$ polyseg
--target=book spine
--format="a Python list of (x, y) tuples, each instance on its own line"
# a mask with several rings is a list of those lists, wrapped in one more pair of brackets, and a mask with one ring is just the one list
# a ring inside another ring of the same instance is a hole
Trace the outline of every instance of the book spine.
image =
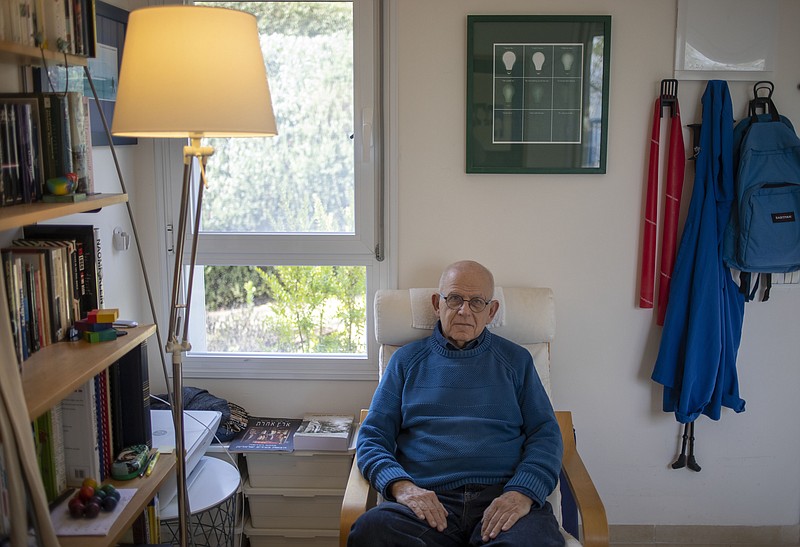
[(150, 409), (150, 395), (147, 350), (147, 343), (143, 342), (124, 355), (121, 359), (110, 367), (111, 384), (113, 389), (111, 394), (113, 423), (115, 424), (115, 454), (123, 448), (138, 444), (144, 444), (152, 448), (152, 439)]
[(99, 227), (94, 227), (94, 247), (95, 251), (94, 255), (95, 261), (95, 268), (96, 276), (95, 283), (97, 288), (96, 292), (98, 303), (98, 308), (104, 308), (103, 276), (102, 253), (102, 247)]
[(67, 486), (72, 487), (79, 487), (85, 478), (99, 479), (101, 475), (100, 470), (100, 452), (98, 440), (96, 409), (95, 380), (90, 380), (62, 400), (62, 424)]
[(52, 455), (54, 463), (54, 481), (55, 491), (57, 496), (64, 492), (67, 488), (66, 479), (66, 466), (63, 439), (63, 424), (62, 401), (51, 408), (51, 420), (50, 427), (51, 433)]
[(71, 140), (71, 148), (73, 164), (73, 172), (75, 172), (78, 178), (78, 183), (76, 191), (86, 193), (88, 186), (88, 172), (87, 159), (89, 151), (86, 139), (84, 108), (84, 98), (81, 93), (75, 92), (67, 92), (67, 98), (69, 113), (69, 125)]
[(44, 0), (43, 4), (44, 8), (44, 26), (46, 30), (44, 49), (59, 51), (68, 51), (68, 47), (69, 43), (67, 33), (66, 13), (64, 5), (65, 0)]
[(23, 266), (25, 275), (26, 299), (27, 303), (26, 314), (26, 319), (28, 338), (29, 353), (31, 354), (37, 351), (41, 348), (41, 344), (39, 336), (40, 331), (39, 316), (37, 311), (38, 285), (36, 267), (24, 261)]
[(16, 277), (14, 271), (14, 264), (15, 260), (12, 251), (7, 249), (2, 251), (2, 263), (6, 294), (4, 295), (8, 308), (11, 325), (12, 335), (14, 342), (18, 365), (21, 365), (22, 359), (22, 355), (18, 337), (19, 328), (18, 319), (18, 294), (15, 287), (16, 283)]
[(55, 481), (55, 465), (52, 450), (52, 433), (50, 429), (52, 410), (49, 410), (35, 420), (34, 428), (38, 462), (47, 500), (51, 503), (57, 496)]
[(31, 203), (35, 201), (36, 191), (36, 171), (35, 156), (33, 146), (33, 132), (32, 109), (30, 104), (21, 103), (14, 105), (16, 112), (18, 132), (19, 161), (20, 169), (20, 183), (23, 203)]
[(17, 293), (18, 333), (18, 341), (21, 355), (20, 364), (27, 359), (29, 355), (28, 334), (27, 296), (25, 288), (24, 266), (19, 258), (15, 257), (14, 263), (15, 289)]
[(17, 133), (15, 107), (10, 104), (3, 104), (0, 108), (0, 133), (2, 133), (3, 147), (2, 169), (3, 187), (3, 201), (2, 206), (12, 205), (22, 202), (22, 194), (19, 185), (20, 176), (19, 167), (19, 158), (16, 134)]
[(93, 160), (92, 151), (91, 125), (90, 110), (88, 101), (88, 97), (82, 97), (84, 119), (83, 123), (84, 135), (84, 141), (86, 145), (85, 163), (86, 175), (86, 187), (85, 192), (88, 194), (92, 194), (95, 192), (94, 185)]

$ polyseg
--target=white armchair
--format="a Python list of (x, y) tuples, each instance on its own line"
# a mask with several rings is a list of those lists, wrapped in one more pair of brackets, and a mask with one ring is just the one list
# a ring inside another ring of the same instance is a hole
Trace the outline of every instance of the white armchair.
[[(532, 354), (537, 372), (546, 390), (550, 395), (550, 344), (555, 334), (555, 316), (553, 292), (546, 288), (497, 287), (493, 298), (500, 300), (500, 310), (489, 327), (491, 331), (523, 346)], [(379, 375), (383, 372), (386, 364), (396, 349), (409, 342), (428, 336), (437, 319), (431, 304), (431, 296), (437, 289), (380, 290), (375, 296), (375, 333), (380, 346), (379, 359)], [(577, 506), (581, 524), (580, 541), (561, 528), (568, 546), (608, 547), (608, 526), (604, 506), (576, 449), (571, 413), (567, 411), (556, 411), (564, 445), (562, 470)], [(360, 515), (378, 502), (378, 495), (361, 475), (354, 460), (343, 502), (340, 525), (340, 547), (345, 547), (351, 526)], [(548, 499), (558, 520), (562, 523), (561, 498), (558, 486)], [(366, 416), (366, 410), (362, 410), (361, 420)]]

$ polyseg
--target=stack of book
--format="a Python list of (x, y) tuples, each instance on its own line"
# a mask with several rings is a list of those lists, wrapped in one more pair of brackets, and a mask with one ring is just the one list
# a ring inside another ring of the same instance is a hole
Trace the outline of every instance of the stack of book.
[[(91, 153), (91, 132), (88, 99), (78, 92), (61, 93), (22, 93), (0, 94), (0, 206), (5, 206), (42, 201), (74, 201), (94, 192), (93, 172)], [(65, 176), (73, 172), (77, 178), (77, 188), (68, 197), (51, 195), (47, 190), (45, 181)], [(45, 200), (44, 195), (52, 196)]]
[(90, 225), (34, 225), (23, 227), (23, 238), (14, 240), (12, 246), (0, 249), (6, 289), (6, 299), (11, 319), (15, 348), (20, 366), (32, 354), (44, 347), (67, 338), (76, 319), (87, 317), (91, 310), (102, 308), (102, 269), (99, 230)]
[(344, 451), (349, 450), (354, 420), (354, 415), (305, 414), (301, 425), (294, 436), (294, 449), (301, 450)]
[(296, 450), (327, 451), (349, 451), (354, 429), (354, 415), (341, 415), (308, 413), (302, 419), (288, 418), (250, 417), (246, 429), (230, 443), (229, 450), (233, 452), (290, 452)]

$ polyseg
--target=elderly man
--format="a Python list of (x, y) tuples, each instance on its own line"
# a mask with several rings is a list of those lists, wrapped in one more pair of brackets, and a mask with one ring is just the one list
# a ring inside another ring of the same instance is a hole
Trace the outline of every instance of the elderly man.
[(474, 546), (490, 543), (499, 546), (564, 546), (557, 522), (546, 499), (557, 483), (563, 449), (558, 425), (548, 397), (535, 370), (529, 351), (485, 329), (499, 310), (499, 302), (493, 299), (494, 279), (489, 269), (474, 261), (460, 261), (447, 267), (440, 278), (439, 293), (432, 296), (432, 304), (439, 318), (431, 337), (402, 346), (392, 357), (373, 398), (367, 418), (360, 428), (356, 456), (362, 473), (387, 500), (358, 518), (351, 531), (348, 543), (351, 547)]

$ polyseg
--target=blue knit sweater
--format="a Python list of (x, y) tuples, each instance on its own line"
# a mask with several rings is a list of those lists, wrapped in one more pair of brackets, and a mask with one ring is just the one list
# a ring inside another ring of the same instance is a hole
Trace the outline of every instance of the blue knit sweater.
[(520, 346), (484, 330), (473, 348), (461, 351), (448, 348), (438, 325), (430, 337), (402, 346), (392, 357), (376, 391), (367, 417), (360, 429), (357, 446), (357, 460), (361, 472), (380, 493), (390, 500), (389, 487), (395, 481), (406, 479), (423, 488), (438, 491), (453, 489), (466, 484), (505, 484), (505, 490), (518, 490), (540, 506), (555, 487), (560, 469), (563, 449), (560, 432), (550, 401), (536, 372), (530, 353)]

